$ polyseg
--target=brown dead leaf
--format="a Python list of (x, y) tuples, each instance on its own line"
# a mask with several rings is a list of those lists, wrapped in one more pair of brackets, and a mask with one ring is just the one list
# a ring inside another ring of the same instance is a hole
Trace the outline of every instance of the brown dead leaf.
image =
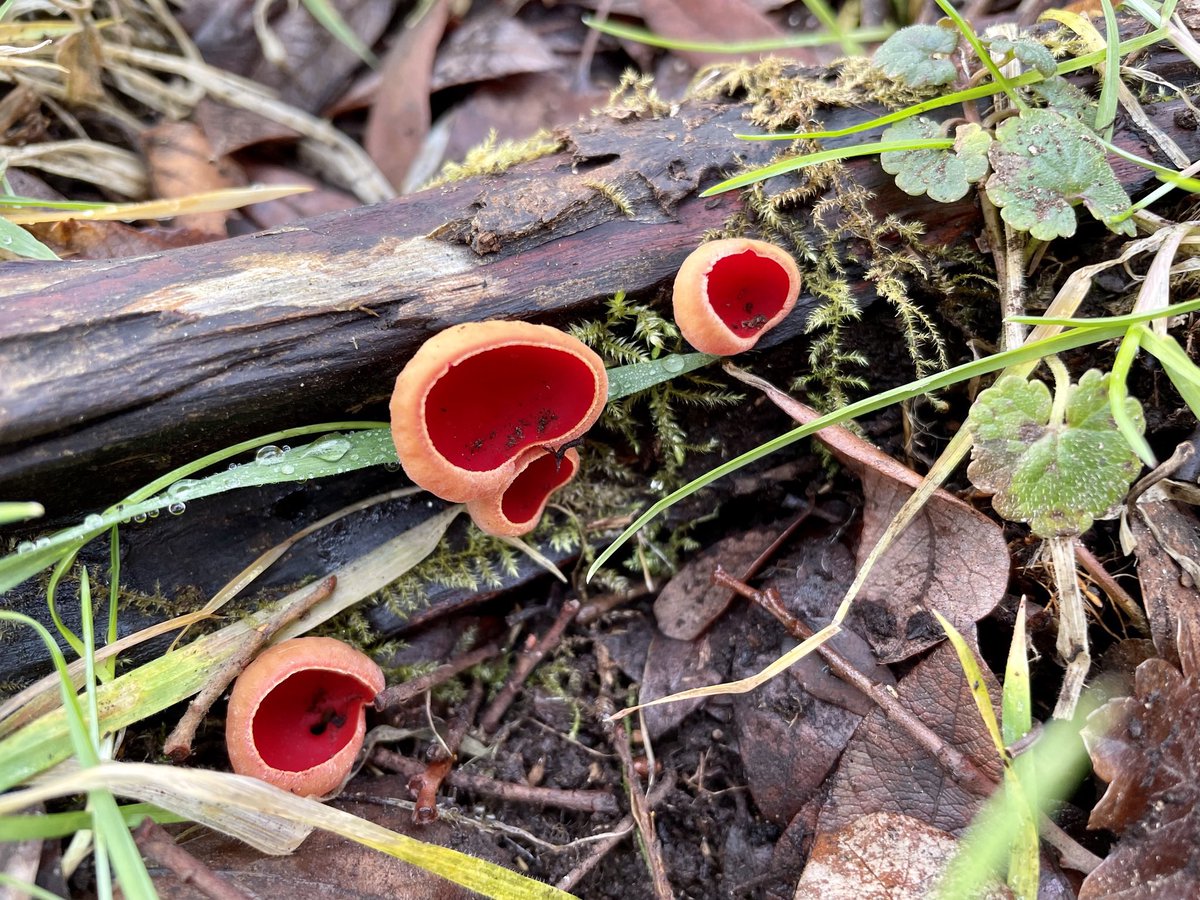
[(242, 211), (258, 227), (263, 229), (280, 226), (301, 219), (337, 211), (355, 208), (361, 205), (356, 198), (346, 193), (327, 186), (315, 179), (293, 169), (277, 166), (251, 163), (243, 167), (250, 182), (267, 185), (289, 185), (306, 184), (312, 187), (311, 191), (245, 207)]
[(247, 148), (266, 143), (293, 142), (301, 136), (293, 129), (251, 111), (227, 105), (206, 97), (198, 104), (193, 113), (193, 118), (202, 129), (216, 156), (223, 157)]
[[(142, 151), (146, 158), (153, 191), (157, 197), (165, 199), (184, 197), (192, 194), (234, 187), (242, 182), (241, 174), (234, 167), (218, 158), (199, 127), (189, 122), (165, 122), (144, 131), (141, 136)], [(179, 226), (213, 238), (226, 237), (226, 210), (180, 215), (175, 220)]]
[(79, 31), (64, 37), (56, 43), (55, 61), (67, 70), (65, 86), (67, 103), (72, 106), (101, 104), (106, 98), (102, 82), (103, 66), (101, 43), (94, 24), (81, 19)]
[(406, 29), (396, 38), (381, 64), (381, 85), (374, 105), (368, 117), (364, 141), (367, 152), (395, 188), (403, 186), (405, 175), (418, 155), (430, 127), (431, 115), (429, 99), (431, 71), (437, 47), (442, 38), (448, 18), (449, 0), (436, 0), (419, 21)]
[(499, 79), (514, 75), (551, 71), (560, 67), (560, 61), (533, 30), (509, 15), (490, 10), (480, 15), (470, 17), (452, 33), (438, 52), (431, 76), (431, 89), (435, 91), (454, 86)]
[[(1003, 598), (1009, 580), (1009, 557), (1002, 530), (984, 515), (944, 490), (938, 490), (878, 563), (853, 606), (865, 626), (863, 633), (882, 663), (902, 661), (944, 639), (931, 611), (935, 609), (965, 634)], [(861, 479), (864, 497), (863, 525), (858, 544), (860, 565), (908, 497), (920, 482), (922, 477), (843, 428), (834, 425), (813, 436), (824, 443), (846, 467)], [(762, 390), (778, 406), (801, 424), (817, 418), (817, 412), (761, 379), (726, 364), (726, 370), (744, 383)]]
[(1136, 543), (1134, 552), (1138, 562), (1138, 576), (1153, 640), (1160, 656), (1177, 666), (1180, 660), (1175, 641), (1183, 622), (1200, 635), (1200, 592), (1197, 588), (1200, 572), (1200, 522), (1191, 508), (1173, 500), (1157, 486), (1140, 497), (1127, 521)]
[[(728, 669), (730, 648), (728, 639), (718, 640), (716, 634), (711, 632), (695, 641), (679, 641), (656, 634), (650, 645), (639, 689), (639, 704), (684, 690), (717, 684), (723, 680)], [(693, 711), (705, 703), (702, 698), (650, 707), (643, 712), (647, 733), (653, 741), (675, 727)]]
[(718, 563), (735, 576), (746, 570), (774, 539), (774, 534), (765, 530), (754, 530), (730, 535), (688, 560), (663, 588), (654, 602), (654, 614), (660, 631), (668, 637), (688, 642), (703, 633), (728, 607), (733, 598), (731, 590), (713, 584), (712, 575)]
[(185, 228), (154, 226), (139, 229), (120, 222), (73, 220), (28, 226), (31, 232), (64, 259), (113, 259), (137, 256), (203, 243), (215, 239), (212, 234), (195, 232)]
[[(889, 812), (877, 812), (858, 817), (836, 831), (818, 835), (808, 863), (796, 889), (795, 900), (922, 900), (930, 896), (930, 888), (943, 871), (958, 845), (955, 837), (912, 816)], [(983, 896), (991, 898), (1011, 897), (1011, 893), (996, 885)]]
[[(307, 112), (317, 115), (343, 91), (353, 73), (364, 65), (358, 56), (317, 21), (302, 3), (273, 2), (268, 23), (287, 57), (279, 65), (265, 58), (253, 21), (254, 4), (238, 0), (207, 0), (184, 4), (178, 17), (210, 65), (244, 76), (277, 92), (280, 100)], [(350, 28), (369, 48), (379, 40), (399, 5), (395, 0), (331, 0)]]
[[(877, 709), (865, 718), (846, 750), (831, 787), (829, 802), (822, 811), (818, 831), (821, 835), (837, 831), (871, 812), (895, 812), (913, 816), (936, 828), (958, 836), (968, 826), (982, 799), (964, 788), (904, 731), (893, 724)], [(953, 648), (945, 641), (917, 664), (899, 684), (898, 698), (944, 741), (967, 756), (998, 781), (1001, 765), (991, 740), (982, 721)], [(994, 698), (998, 696), (998, 686), (985, 668), (984, 673)]]
[(1183, 673), (1161, 659), (1149, 659), (1136, 669), (1134, 696), (1111, 700), (1091, 715), (1083, 733), (1097, 775), (1110, 785), (1090, 815), (1089, 827), (1111, 829), (1122, 837), (1104, 862), (1085, 879), (1079, 899), (1120, 898), (1143, 900), (1164, 900), (1200, 896), (1200, 677), (1197, 673), (1194, 633), (1186, 629), (1179, 649), (1184, 665)]
[[(678, 40), (725, 42), (764, 39), (781, 36), (784, 30), (746, 0), (642, 0), (641, 13), (649, 29), (658, 34)], [(697, 68), (714, 63), (727, 62), (732, 58), (727, 52), (673, 51)], [(810, 49), (776, 51), (775, 55), (788, 56), (812, 65), (818, 59)]]

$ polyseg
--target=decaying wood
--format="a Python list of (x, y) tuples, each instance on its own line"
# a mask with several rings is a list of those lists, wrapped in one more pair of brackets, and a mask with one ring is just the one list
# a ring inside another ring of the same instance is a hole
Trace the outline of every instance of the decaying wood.
[[(8, 263), (0, 271), (0, 497), (42, 500), (52, 516), (74, 514), (203, 452), (287, 425), (381, 416), (394, 375), (420, 342), (437, 330), (462, 321), (506, 317), (558, 322), (596, 313), (602, 300), (616, 291), (647, 292), (668, 284), (684, 255), (739, 208), (736, 192), (702, 200), (698, 192), (742, 166), (765, 164), (780, 145), (737, 140), (734, 133), (748, 130), (743, 102), (685, 102), (673, 116), (656, 119), (596, 115), (565, 131), (566, 150), (491, 177), (473, 178), (379, 205), (318, 218), (262, 233), (138, 258), (108, 261)], [(880, 210), (926, 222), (929, 242), (951, 244), (974, 239), (981, 229), (974, 197), (949, 206), (901, 194), (870, 157), (851, 163), (847, 177), (876, 192)], [(1195, 159), (1200, 141), (1176, 101), (1154, 105), (1155, 120)], [(1115, 139), (1134, 152), (1160, 160), (1146, 138), (1125, 127)], [(1117, 173), (1132, 194), (1154, 183), (1146, 171), (1122, 164)], [(836, 129), (871, 114), (862, 110), (830, 110), (825, 125)], [(1177, 58), (1165, 54), (1142, 64), (1169, 77)], [(803, 306), (777, 340), (798, 333), (807, 317)], [(630, 206), (623, 212), (607, 197), (605, 187), (618, 189)], [(875, 298), (869, 284), (855, 286), (863, 305)]]

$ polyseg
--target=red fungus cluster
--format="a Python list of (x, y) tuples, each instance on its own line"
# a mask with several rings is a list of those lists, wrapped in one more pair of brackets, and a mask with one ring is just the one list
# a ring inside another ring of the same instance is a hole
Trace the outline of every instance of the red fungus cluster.
[(465, 503), (477, 526), (492, 534), (519, 535), (535, 527), (551, 493), (571, 480), (579, 468), (578, 454), (567, 448), (596, 422), (607, 398), (608, 382), (602, 359), (575, 338), (548, 326), (512, 321), (489, 321), (457, 325), (434, 336), (419, 349), (397, 378), (390, 405), (392, 434), (400, 462), (408, 476), (418, 485), (446, 500)]
[(287, 641), (263, 651), (239, 676), (230, 695), (226, 723), (226, 743), (232, 767), (237, 774), (250, 775), (301, 796), (323, 796), (338, 788), (350, 771), (365, 736), (365, 708), (384, 687), (384, 675), (377, 664), (357, 649), (328, 637), (306, 637)]
[(736, 238), (712, 241), (702, 245), (686, 258), (676, 277), (673, 293), (674, 319), (685, 339), (699, 351), (716, 355), (731, 355), (751, 349), (763, 334), (783, 320), (795, 305), (801, 284), (800, 271), (791, 255), (775, 245), (756, 240)]

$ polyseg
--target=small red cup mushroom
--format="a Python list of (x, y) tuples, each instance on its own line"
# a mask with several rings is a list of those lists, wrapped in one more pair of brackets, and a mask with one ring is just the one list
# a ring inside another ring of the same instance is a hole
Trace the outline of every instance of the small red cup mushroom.
[(572, 480), (579, 468), (579, 454), (573, 447), (560, 456), (539, 446), (527, 449), (517, 461), (518, 474), (502, 493), (468, 501), (466, 505), (471, 518), (480, 529), (490, 534), (502, 536), (518, 536), (532, 531), (539, 521), (551, 494)]
[(732, 355), (753, 348), (761, 336), (785, 318), (795, 305), (801, 285), (800, 270), (791, 255), (775, 245), (762, 241), (743, 238), (713, 240), (700, 246), (686, 258), (676, 276), (673, 292), (674, 319), (684, 338), (697, 350), (716, 355)]
[(413, 482), (447, 501), (462, 502), (502, 493), (517, 476), (522, 453), (532, 446), (557, 450), (582, 436), (598, 420), (607, 398), (608, 380), (602, 359), (580, 341), (554, 328), (518, 321), (487, 321), (454, 326), (427, 340), (398, 375), (390, 404), (392, 435), (402, 467)]
[(301, 796), (322, 796), (336, 789), (348, 774), (365, 738), (365, 708), (384, 687), (384, 676), (378, 665), (366, 655), (339, 640), (325, 637), (304, 637), (285, 641), (264, 651), (248, 665), (235, 682), (227, 708), (226, 741), (231, 764), (236, 774), (249, 775)]

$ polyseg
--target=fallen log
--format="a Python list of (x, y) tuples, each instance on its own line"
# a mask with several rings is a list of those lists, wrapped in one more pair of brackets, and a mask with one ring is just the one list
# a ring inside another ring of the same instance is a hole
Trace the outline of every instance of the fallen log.
[[(471, 178), (380, 205), (320, 217), (258, 234), (130, 259), (75, 262), (18, 262), (0, 266), (0, 498), (42, 500), (52, 517), (76, 515), (186, 460), (247, 437), (302, 423), (382, 416), (393, 377), (416, 346), (436, 330), (467, 320), (508, 317), (560, 323), (597, 313), (604, 298), (619, 290), (643, 294), (665, 285), (706, 230), (719, 227), (741, 208), (737, 192), (701, 200), (698, 192), (742, 166), (765, 164), (781, 145), (737, 140), (734, 133), (748, 130), (744, 101), (688, 101), (661, 119), (598, 114), (563, 131), (563, 151), (515, 166), (500, 175)], [(844, 177), (874, 192), (879, 210), (924, 222), (930, 244), (951, 245), (976, 239), (982, 229), (975, 196), (948, 205), (903, 195), (870, 157), (850, 162)], [(1184, 103), (1171, 100), (1150, 106), (1156, 121), (1194, 159), (1200, 152), (1200, 137)], [(1122, 119), (1114, 141), (1137, 154), (1164, 162), (1150, 140)], [(1147, 171), (1122, 162), (1115, 171), (1134, 196), (1156, 183)], [(1188, 63), (1164, 50), (1141, 63), (1169, 80)], [(827, 128), (839, 128), (872, 114), (859, 109), (831, 109), (821, 115)], [(798, 313), (772, 340), (782, 340), (801, 331), (815, 300), (803, 295)], [(853, 288), (862, 306), (875, 299), (871, 285), (859, 282)], [(871, 139), (855, 136), (825, 146)]]

